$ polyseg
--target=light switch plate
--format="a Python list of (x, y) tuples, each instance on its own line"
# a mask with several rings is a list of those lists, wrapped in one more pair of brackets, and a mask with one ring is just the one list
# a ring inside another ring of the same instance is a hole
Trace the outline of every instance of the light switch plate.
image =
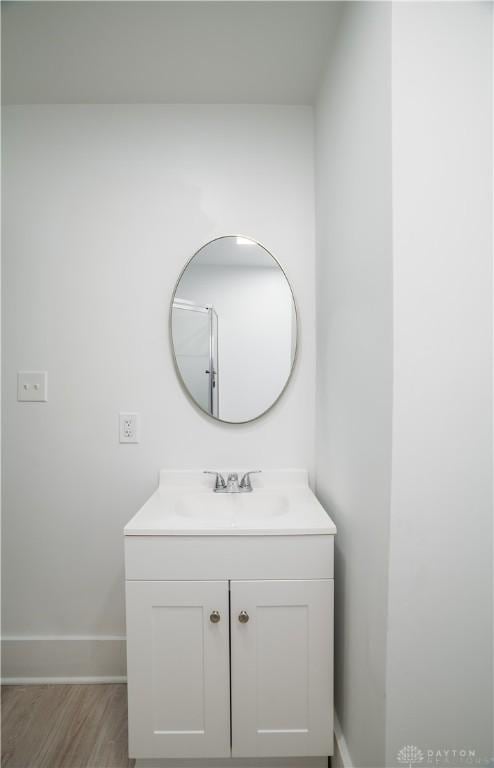
[(18, 371), (18, 378), (17, 397), (18, 401), (43, 402), (47, 401), (47, 371)]

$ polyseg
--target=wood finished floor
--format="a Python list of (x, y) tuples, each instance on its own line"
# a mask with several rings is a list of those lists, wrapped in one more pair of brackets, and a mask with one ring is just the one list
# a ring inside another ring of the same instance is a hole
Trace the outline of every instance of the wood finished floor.
[(127, 742), (127, 715), (126, 686), (121, 684), (100, 684), (96, 685), (51, 685), (3, 686), (1, 697), (2, 751), (1, 768), (133, 768), (135, 762), (128, 759)]

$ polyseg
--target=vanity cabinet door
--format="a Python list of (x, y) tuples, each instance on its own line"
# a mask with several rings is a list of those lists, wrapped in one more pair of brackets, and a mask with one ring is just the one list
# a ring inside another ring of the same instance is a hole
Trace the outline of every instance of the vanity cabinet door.
[(227, 581), (192, 582), (126, 581), (128, 691), (129, 711), (129, 754), (140, 758), (155, 757), (230, 757), (229, 632), (229, 601)]
[(305, 756), (332, 755), (332, 687), (333, 631), (333, 580), (311, 581), (231, 581), (232, 756), (236, 757)]

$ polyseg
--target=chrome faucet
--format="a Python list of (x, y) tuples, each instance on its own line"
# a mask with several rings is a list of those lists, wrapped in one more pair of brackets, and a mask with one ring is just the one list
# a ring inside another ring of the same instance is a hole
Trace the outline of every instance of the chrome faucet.
[(227, 485), (226, 492), (231, 493), (237, 493), (240, 491), (239, 484), (238, 473), (229, 473), (227, 480)]
[(211, 474), (215, 475), (215, 484), (213, 490), (216, 493), (239, 493), (252, 492), (253, 488), (250, 479), (250, 475), (256, 473), (260, 473), (262, 470), (252, 470), (243, 475), (239, 482), (238, 473), (230, 473), (226, 481), (222, 475), (216, 471), (204, 471), (205, 474)]

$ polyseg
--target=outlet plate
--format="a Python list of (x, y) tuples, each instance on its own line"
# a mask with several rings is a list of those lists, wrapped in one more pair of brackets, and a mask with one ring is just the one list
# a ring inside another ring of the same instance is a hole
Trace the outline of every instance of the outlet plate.
[(138, 413), (120, 412), (119, 417), (119, 439), (120, 443), (140, 443), (140, 418)]
[(17, 400), (23, 402), (47, 402), (47, 371), (19, 371), (17, 379)]

